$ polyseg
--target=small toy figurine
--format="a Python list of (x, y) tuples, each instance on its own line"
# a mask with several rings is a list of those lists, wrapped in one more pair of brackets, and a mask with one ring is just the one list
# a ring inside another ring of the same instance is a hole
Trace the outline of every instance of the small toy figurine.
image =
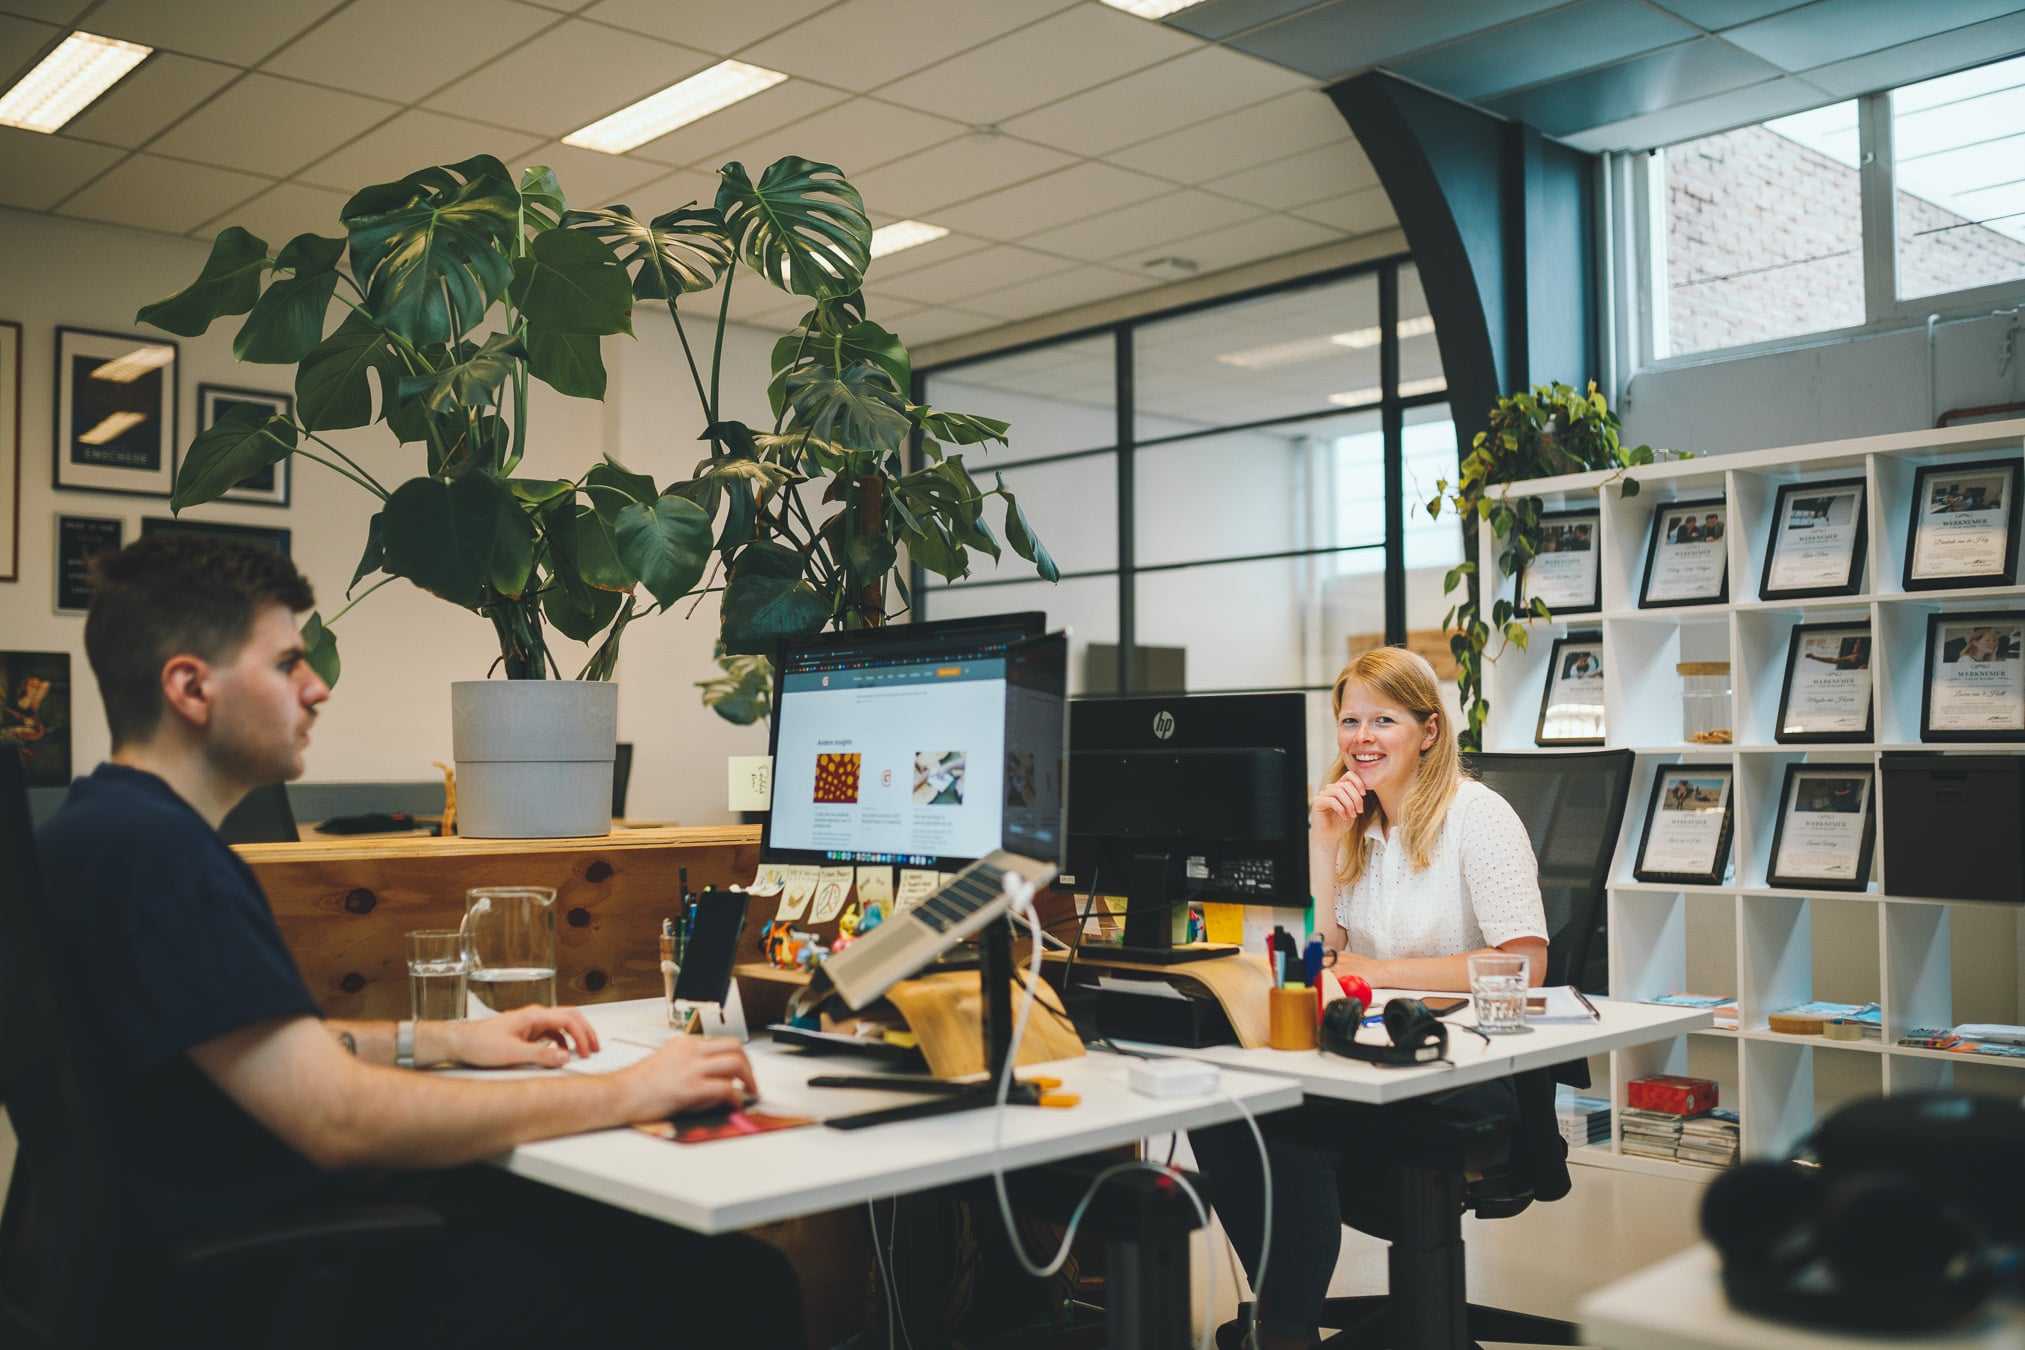
[(788, 969), (794, 966), (792, 939), (792, 921), (776, 921), (768, 924), (764, 945), (765, 956), (769, 964), (779, 969)]
[[(846, 943), (857, 935), (861, 928), (862, 916), (858, 901), (854, 897), (840, 913), (838, 920), (838, 939)], [(838, 946), (833, 942), (832, 950), (839, 950)]]
[(885, 919), (885, 903), (877, 899), (873, 899), (864, 905), (863, 913), (858, 922), (857, 936), (862, 936), (879, 926)]
[(794, 957), (794, 968), (811, 972), (819, 963), (824, 954), (815, 934), (798, 931), (792, 935), (798, 941)]

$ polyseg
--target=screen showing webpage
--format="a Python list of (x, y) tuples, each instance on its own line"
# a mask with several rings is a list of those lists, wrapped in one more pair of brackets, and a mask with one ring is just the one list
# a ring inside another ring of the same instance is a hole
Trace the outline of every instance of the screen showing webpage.
[(1005, 799), (1006, 659), (994, 657), (784, 672), (775, 713), (777, 724), (769, 843), (774, 849), (817, 851), (833, 861), (929, 866), (940, 860), (974, 860), (1001, 847)]

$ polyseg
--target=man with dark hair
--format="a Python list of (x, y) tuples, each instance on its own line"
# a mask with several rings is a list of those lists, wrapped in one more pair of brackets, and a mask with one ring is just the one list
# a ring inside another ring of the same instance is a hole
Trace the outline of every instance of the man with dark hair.
[[(278, 1211), (364, 1184), (339, 1172), (456, 1168), (532, 1140), (740, 1102), (753, 1076), (736, 1040), (678, 1037), (637, 1065), (613, 1074), (479, 1083), (405, 1071), (439, 1063), (558, 1066), (599, 1044), (581, 1012), (535, 1006), (471, 1022), (348, 1022), (320, 1017), (252, 873), (215, 832), (218, 823), (249, 790), (300, 776), (317, 709), (330, 691), (309, 665), (292, 613), (313, 606), (311, 587), (285, 558), (237, 545), (177, 535), (143, 539), (100, 565), (85, 641), (113, 729), (111, 760), (80, 780), (39, 836), (49, 918), (76, 990), (81, 1043), (102, 1072), (87, 1086), (103, 1119), (121, 1123), (113, 1184), (140, 1232), (167, 1238)], [(504, 1273), (526, 1244), (570, 1235), (573, 1265), (619, 1281), (598, 1299), (601, 1330), (616, 1309), (628, 1331), (665, 1343), (800, 1344), (793, 1275), (774, 1251), (748, 1238), (706, 1239), (481, 1169), (439, 1184), (452, 1202), (451, 1268), (425, 1277), (449, 1290)], [(545, 1342), (575, 1322), (560, 1280), (518, 1285), (504, 1317), (485, 1330), (487, 1296), (455, 1301), (453, 1328), (495, 1345)], [(672, 1316), (666, 1290), (643, 1285), (645, 1269), (698, 1289), (701, 1296)], [(755, 1303), (724, 1299), (724, 1281), (772, 1291)], [(404, 1314), (395, 1323), (434, 1346), (442, 1333)], [(630, 1322), (623, 1300), (642, 1300)]]

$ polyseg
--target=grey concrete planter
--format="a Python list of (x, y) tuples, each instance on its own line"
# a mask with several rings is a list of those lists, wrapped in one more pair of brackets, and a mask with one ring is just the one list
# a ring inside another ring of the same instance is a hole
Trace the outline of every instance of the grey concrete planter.
[(612, 682), (563, 680), (485, 680), (452, 683), (453, 754), (456, 761), (457, 831), (464, 837), (514, 839), (602, 836), (610, 832), (618, 690)]

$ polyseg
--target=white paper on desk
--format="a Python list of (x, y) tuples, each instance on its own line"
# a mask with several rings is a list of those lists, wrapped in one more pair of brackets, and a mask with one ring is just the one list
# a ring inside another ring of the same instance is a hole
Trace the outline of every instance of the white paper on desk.
[(1573, 986), (1547, 986), (1529, 991), (1529, 998), (1545, 996), (1545, 1012), (1527, 1011), (1526, 1020), (1529, 1024), (1593, 1024), (1600, 1019), (1576, 997)]
[(1136, 979), (1099, 974), (1098, 987), (1103, 990), (1125, 994), (1157, 997), (1188, 1001), (1186, 996), (1163, 979)]
[(597, 1075), (613, 1073), (628, 1068), (652, 1055), (655, 1048), (607, 1038), (602, 1038), (600, 1051), (586, 1057), (573, 1057), (562, 1066), (563, 1071), (586, 1075)]
[(812, 864), (797, 864), (784, 867), (784, 894), (774, 921), (790, 921), (800, 919), (817, 887), (819, 868)]

